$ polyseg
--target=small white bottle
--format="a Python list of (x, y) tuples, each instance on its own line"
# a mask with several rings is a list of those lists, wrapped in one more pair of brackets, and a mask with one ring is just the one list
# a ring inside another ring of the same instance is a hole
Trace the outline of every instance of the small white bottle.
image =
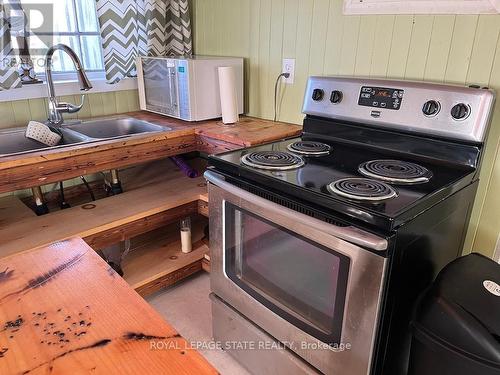
[(191, 228), (191, 220), (188, 216), (188, 218), (183, 219), (180, 224), (181, 244), (181, 249), (183, 253), (190, 253), (192, 250), (192, 240), (191, 235), (192, 237)]

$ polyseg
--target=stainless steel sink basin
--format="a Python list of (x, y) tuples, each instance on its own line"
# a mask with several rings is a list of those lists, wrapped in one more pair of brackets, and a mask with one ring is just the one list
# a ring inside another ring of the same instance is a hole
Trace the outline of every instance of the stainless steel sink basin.
[(173, 130), (170, 128), (156, 125), (143, 121), (127, 117), (120, 118), (112, 118), (65, 124), (59, 129), (63, 134), (63, 140), (60, 145), (53, 147), (46, 146), (38, 142), (25, 137), (25, 128), (8, 129), (0, 132), (0, 157), (24, 154), (37, 151), (49, 150), (57, 148), (68, 147), (69, 145), (96, 142), (107, 139), (111, 139), (136, 136), (141, 134)]
[(74, 125), (62, 126), (65, 128), (82, 134), (88, 137), (96, 139), (108, 139), (124, 137), (147, 133), (167, 131), (172, 129), (131, 118), (118, 118), (116, 119), (111, 119), (95, 120)]
[(20, 128), (0, 132), (0, 156), (8, 156), (20, 154), (57, 148), (88, 141), (88, 137), (77, 133), (63, 132), (63, 140), (61, 144), (54, 147), (50, 147), (38, 142), (25, 137), (25, 129)]

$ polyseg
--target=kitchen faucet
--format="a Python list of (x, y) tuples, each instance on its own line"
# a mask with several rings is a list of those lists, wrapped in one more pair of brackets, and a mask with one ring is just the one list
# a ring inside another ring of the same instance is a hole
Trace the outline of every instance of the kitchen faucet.
[(85, 97), (83, 94), (80, 106), (64, 102), (59, 102), (56, 96), (52, 75), (52, 55), (58, 50), (66, 52), (71, 58), (76, 69), (81, 91), (88, 91), (93, 88), (89, 80), (82, 65), (80, 60), (75, 52), (69, 47), (63, 44), (57, 44), (49, 49), (46, 55), (45, 62), (45, 68), (48, 91), (48, 105), (49, 109), (48, 124), (54, 126), (60, 126), (63, 122), (62, 113), (75, 113), (81, 110), (84, 104)]

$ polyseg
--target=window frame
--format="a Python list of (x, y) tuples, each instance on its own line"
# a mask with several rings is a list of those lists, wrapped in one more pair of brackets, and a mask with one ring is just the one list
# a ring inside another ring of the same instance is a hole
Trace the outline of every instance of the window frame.
[(343, 10), (345, 15), (407, 14), (500, 14), (500, 0), (470, 0), (465, 2), (462, 0), (444, 0), (440, 1), (430, 0), (344, 0)]
[[(94, 11), (95, 17), (98, 27), (97, 31), (87, 32), (89, 31), (80, 31), (80, 27), (77, 3), (78, 0), (71, 0), (74, 11), (75, 31), (55, 32), (42, 32), (32, 33), (29, 29), (27, 33), (27, 38), (33, 35), (44, 36), (62, 36), (75, 37), (78, 48), (78, 51), (75, 51), (79, 57), (83, 56), (83, 53), (81, 37), (90, 36), (97, 36), (99, 41), (99, 46), (101, 50), (101, 63), (102, 69), (97, 70), (91, 69), (86, 69), (86, 72), (90, 80), (106, 80), (105, 70), (104, 53), (102, 46), (102, 40), (99, 28), (97, 9), (94, 1)], [(62, 71), (52, 70), (52, 74), (54, 81), (74, 81), (76, 71)], [(45, 82), (46, 78), (45, 72), (37, 72), (37, 78)]]

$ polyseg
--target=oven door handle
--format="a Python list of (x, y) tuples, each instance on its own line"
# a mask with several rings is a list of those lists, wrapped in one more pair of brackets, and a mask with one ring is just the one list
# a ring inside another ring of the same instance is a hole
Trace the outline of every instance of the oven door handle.
[(378, 251), (385, 251), (388, 247), (388, 240), (351, 226), (347, 227), (342, 227), (329, 224), (301, 213), (294, 211), (275, 203), (248, 192), (229, 183), (219, 174), (212, 171), (207, 171), (204, 175), (207, 181), (215, 185), (233, 195), (241, 199), (265, 208), (267, 210), (271, 210), (283, 216), (289, 216), (292, 214), (295, 220), (301, 221), (333, 236), (359, 246)]

